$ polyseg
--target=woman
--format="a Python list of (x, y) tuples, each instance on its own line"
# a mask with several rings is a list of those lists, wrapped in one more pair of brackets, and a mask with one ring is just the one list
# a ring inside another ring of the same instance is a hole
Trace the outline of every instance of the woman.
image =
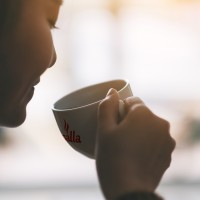
[[(170, 135), (168, 122), (154, 115), (144, 104), (139, 98), (129, 98), (124, 101), (126, 110), (126, 115), (122, 121), (118, 124), (118, 108), (119, 98), (116, 91), (112, 89), (101, 103), (99, 107), (98, 118), (98, 133), (96, 153), (96, 166), (100, 184), (106, 199), (161, 199), (154, 192), (160, 181), (165, 171), (169, 166), (171, 161), (171, 154), (175, 146), (175, 142)], [(26, 118), (26, 106), (31, 99), (34, 93), (34, 86), (40, 82), (40, 77), (48, 68), (53, 66), (56, 61), (56, 54), (52, 39), (51, 31), (55, 26), (62, 0), (0, 0), (0, 102), (0, 126), (5, 127), (16, 127), (22, 124)]]

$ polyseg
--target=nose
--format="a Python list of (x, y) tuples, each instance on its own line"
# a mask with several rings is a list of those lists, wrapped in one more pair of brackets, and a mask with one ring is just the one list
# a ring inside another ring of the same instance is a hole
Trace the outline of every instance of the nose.
[(52, 49), (52, 53), (51, 62), (49, 68), (51, 67), (56, 63), (57, 57), (56, 51), (54, 45)]

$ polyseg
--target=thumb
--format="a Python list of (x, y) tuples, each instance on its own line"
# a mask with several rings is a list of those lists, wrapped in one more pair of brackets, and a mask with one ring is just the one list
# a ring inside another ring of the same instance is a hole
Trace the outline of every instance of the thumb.
[(102, 132), (106, 132), (113, 129), (117, 124), (118, 120), (119, 99), (119, 96), (116, 90), (112, 88), (111, 88), (108, 93), (105, 99), (99, 104), (98, 115), (98, 127), (101, 133)]

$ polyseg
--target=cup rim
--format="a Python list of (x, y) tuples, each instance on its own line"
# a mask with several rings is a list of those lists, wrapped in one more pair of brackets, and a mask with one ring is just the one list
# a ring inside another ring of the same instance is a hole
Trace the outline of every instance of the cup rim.
[(103, 100), (103, 98), (97, 101), (90, 103), (80, 106), (79, 106), (72, 108), (68, 108), (62, 109), (56, 108), (56, 104), (57, 104), (65, 98), (70, 95), (74, 95), (73, 94), (78, 92), (82, 90), (88, 89), (92, 87), (95, 87), (99, 85), (106, 84), (118, 81), (123, 81), (125, 84), (121, 89), (117, 91), (119, 93), (125, 88), (129, 85), (129, 83), (128, 79), (114, 79), (112, 80), (106, 81), (97, 83), (83, 87), (79, 89), (73, 91), (63, 96), (56, 101), (53, 105), (52, 110), (56, 112), (63, 112), (73, 110), (75, 110), (88, 107), (99, 103)]

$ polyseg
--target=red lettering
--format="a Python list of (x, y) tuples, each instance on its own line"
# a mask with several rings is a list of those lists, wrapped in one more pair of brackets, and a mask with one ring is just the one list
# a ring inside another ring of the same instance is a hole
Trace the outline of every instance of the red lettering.
[(67, 120), (64, 120), (64, 129), (65, 133), (63, 134), (63, 138), (64, 137), (66, 141), (71, 142), (77, 143), (81, 143), (81, 139), (79, 135), (76, 135), (76, 132), (74, 130), (70, 130), (69, 124), (65, 121)]

